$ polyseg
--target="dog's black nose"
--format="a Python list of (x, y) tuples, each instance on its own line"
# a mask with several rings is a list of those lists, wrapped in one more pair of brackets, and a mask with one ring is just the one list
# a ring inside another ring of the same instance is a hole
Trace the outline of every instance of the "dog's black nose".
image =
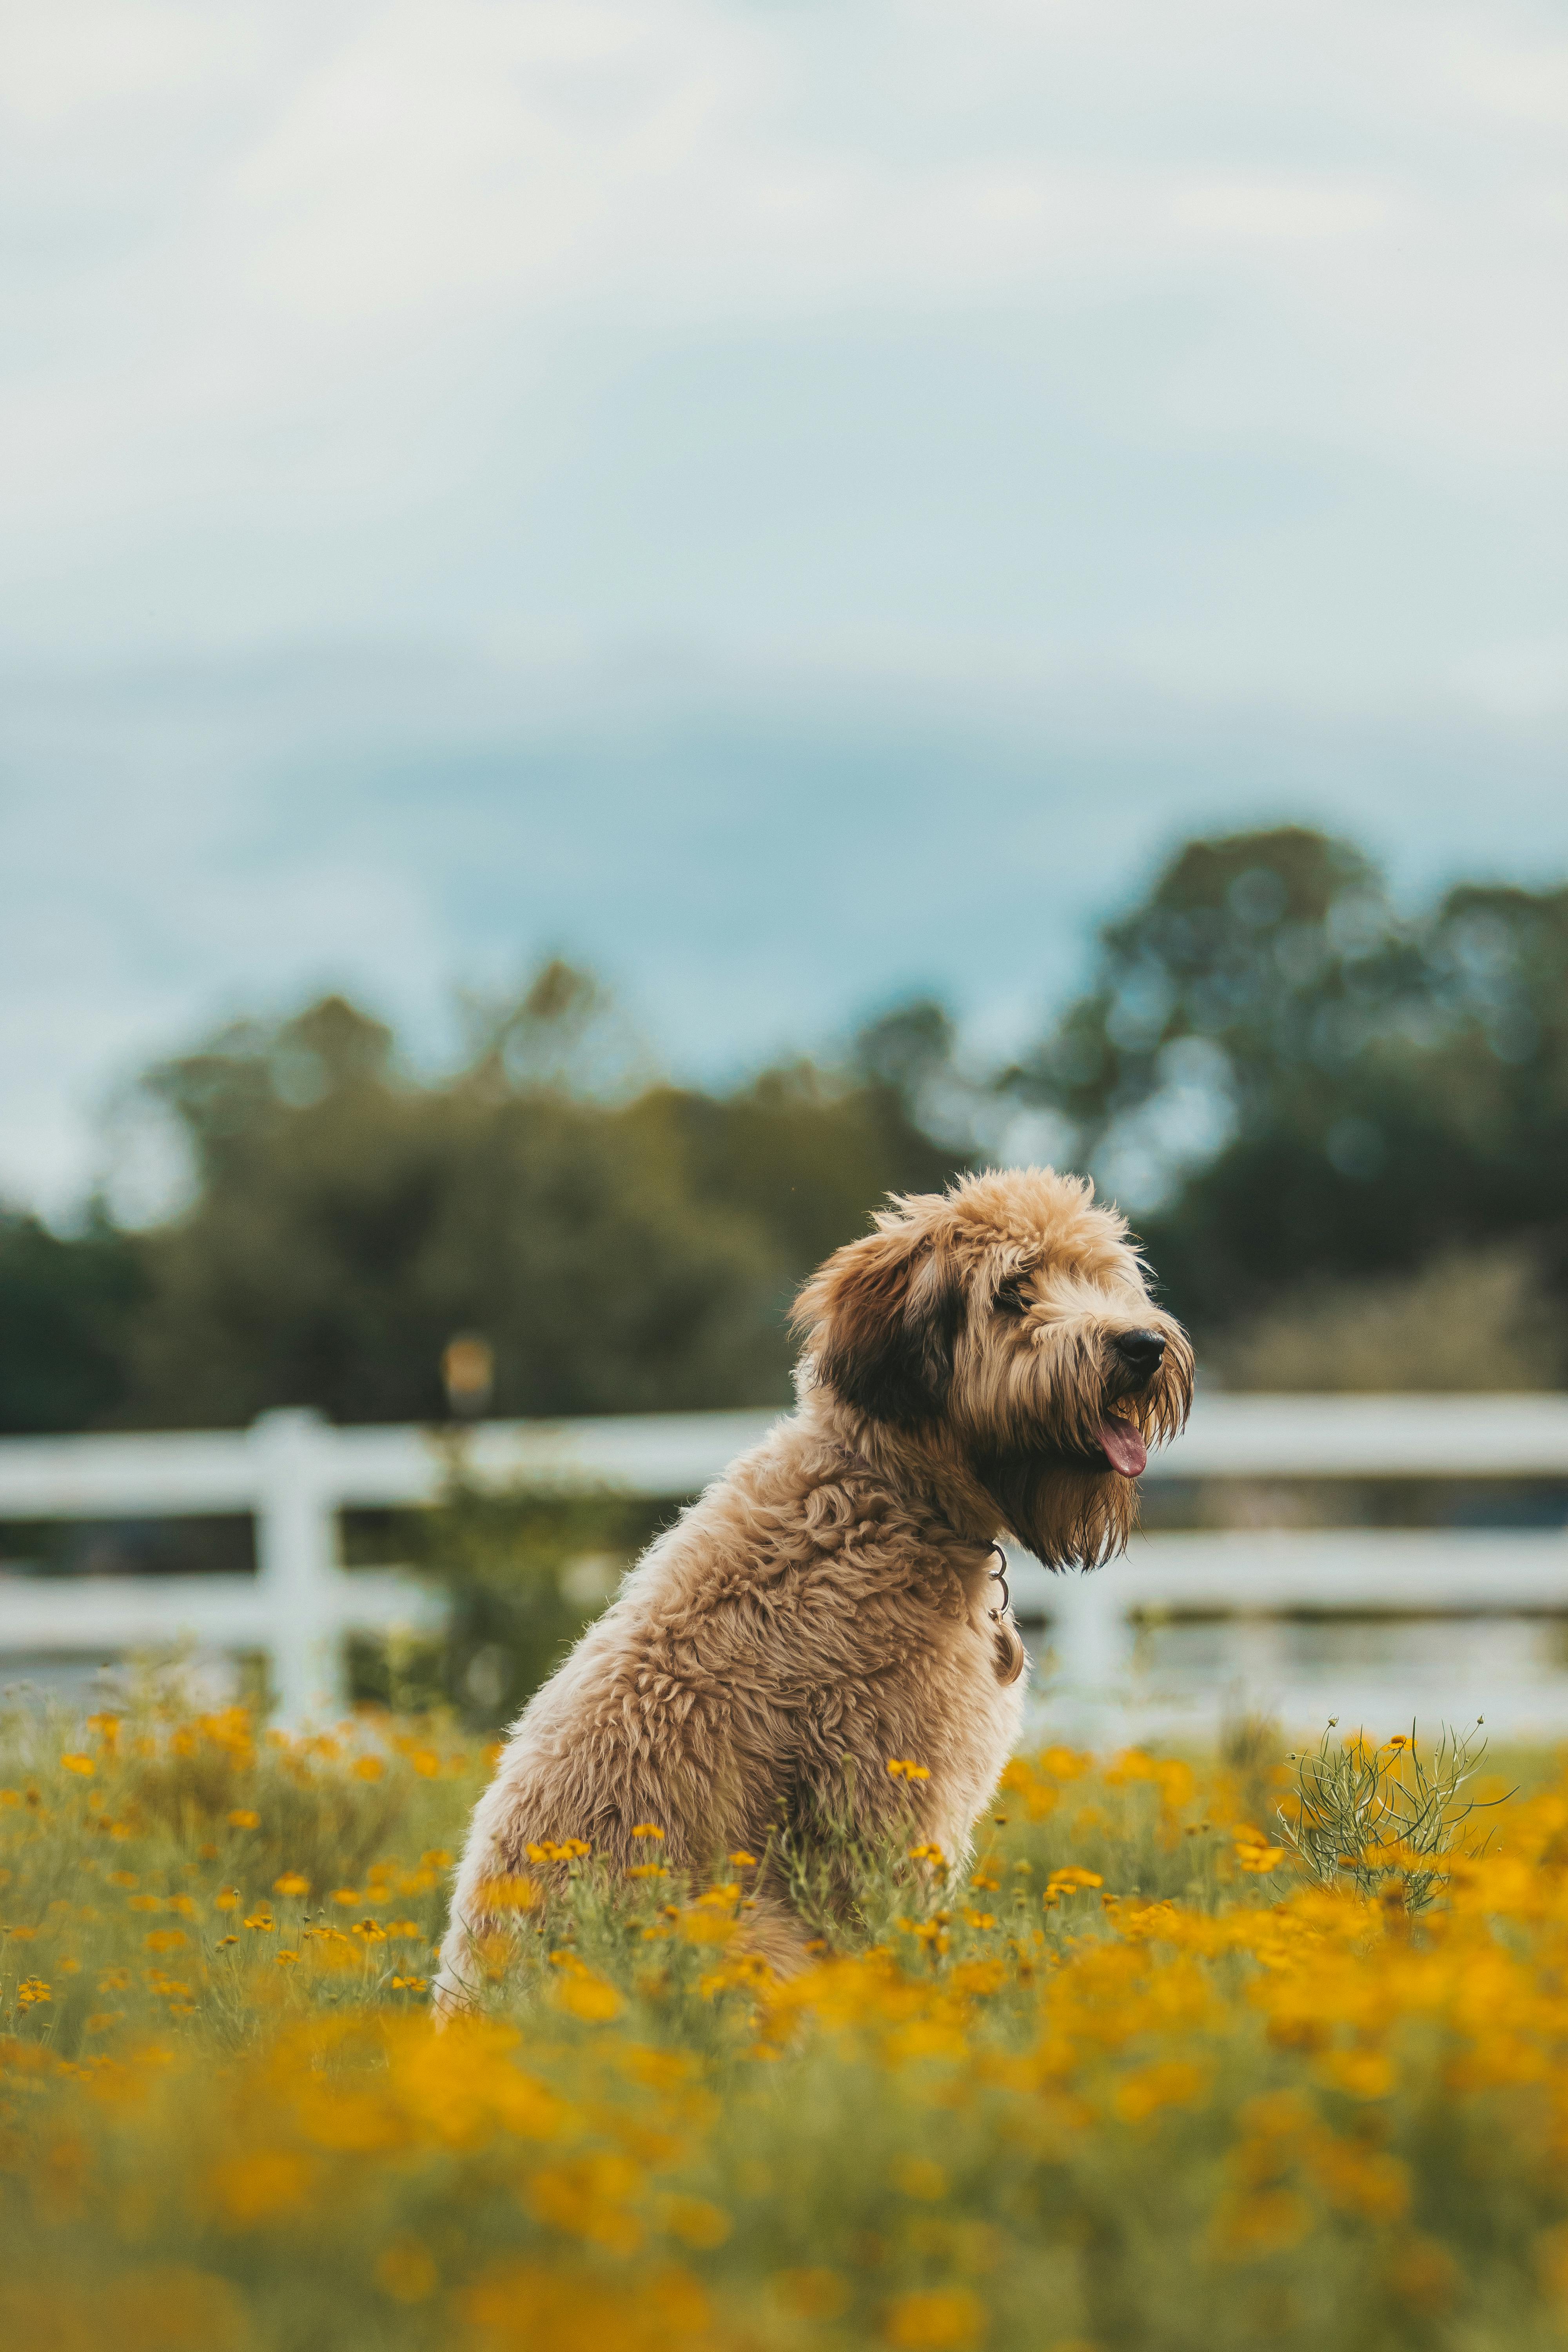
[(1132, 1373), (1141, 1381), (1151, 1379), (1161, 1364), (1167, 1344), (1163, 1337), (1152, 1329), (1140, 1328), (1116, 1334), (1111, 1342), (1114, 1351)]

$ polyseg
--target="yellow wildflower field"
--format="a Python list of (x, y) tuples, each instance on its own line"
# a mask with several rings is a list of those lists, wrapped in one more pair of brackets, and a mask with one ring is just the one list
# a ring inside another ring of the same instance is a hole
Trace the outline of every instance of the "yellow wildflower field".
[(719, 1855), (707, 1885), (678, 1885), (650, 1821), (639, 1865), (613, 1885), (583, 1850), (540, 1849), (509, 1887), (516, 1933), (494, 1947), (483, 2012), (436, 2033), (426, 1995), (450, 1863), (489, 1758), (447, 1727), (365, 1717), (328, 1739), (268, 1737), (239, 1711), (187, 1721), (100, 1717), (69, 1748), (35, 1720), (0, 1737), (0, 2343), (38, 2352), (573, 2352), (882, 2347), (1042, 2352), (1254, 2352), (1254, 2347), (1554, 2347), (1568, 2340), (1568, 1780), (1551, 1778), (1497, 1809), (1486, 1853), (1452, 1856), (1424, 1909), (1407, 1905), (1398, 1874), (1321, 1884), (1269, 1835), (1267, 1778), (1133, 1752), (1100, 1764), (1057, 1747), (1010, 1766), (976, 1859), (962, 1870), (927, 1843), (856, 1854), (796, 1888), (825, 1928), (814, 1964), (779, 1982), (747, 1954), (748, 1904), (768, 1856)]

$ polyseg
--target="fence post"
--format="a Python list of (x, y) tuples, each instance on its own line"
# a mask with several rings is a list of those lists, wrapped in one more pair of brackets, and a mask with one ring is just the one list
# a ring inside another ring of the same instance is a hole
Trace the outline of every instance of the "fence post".
[(1053, 1581), (1050, 1598), (1052, 1645), (1056, 1654), (1057, 1673), (1048, 1693), (1053, 1719), (1096, 1748), (1115, 1740), (1122, 1730), (1132, 1654), (1131, 1630), (1113, 1580), (1102, 1574), (1061, 1572)]
[(296, 1725), (341, 1706), (343, 1696), (340, 1631), (331, 1590), (337, 1569), (335, 1498), (324, 1472), (331, 1433), (321, 1416), (310, 1408), (272, 1411), (258, 1418), (249, 1438), (258, 1454), (257, 1531), (258, 1581), (266, 1600), (276, 1713), (281, 1721)]

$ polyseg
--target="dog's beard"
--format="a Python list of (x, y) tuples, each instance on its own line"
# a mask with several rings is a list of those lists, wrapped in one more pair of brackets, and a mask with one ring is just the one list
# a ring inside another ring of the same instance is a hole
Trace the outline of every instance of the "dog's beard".
[(1160, 1373), (1145, 1386), (1108, 1381), (1104, 1349), (1092, 1333), (1079, 1332), (1050, 1362), (1048, 1396), (1031, 1410), (1013, 1396), (1001, 1411), (975, 1415), (976, 1435), (989, 1424), (991, 1443), (982, 1441), (971, 1457), (973, 1470), (1016, 1538), (1047, 1568), (1097, 1567), (1124, 1549), (1139, 1517), (1137, 1478), (1147, 1465), (1147, 1444), (1171, 1438), (1184, 1426), (1191, 1400), (1193, 1356), (1183, 1334), (1173, 1333)]
[(975, 1463), (976, 1474), (1016, 1539), (1048, 1568), (1097, 1567), (1124, 1549), (1137, 1518), (1137, 1490), (1133, 1481), (1108, 1468), (1043, 1453), (1020, 1449), (989, 1453)]

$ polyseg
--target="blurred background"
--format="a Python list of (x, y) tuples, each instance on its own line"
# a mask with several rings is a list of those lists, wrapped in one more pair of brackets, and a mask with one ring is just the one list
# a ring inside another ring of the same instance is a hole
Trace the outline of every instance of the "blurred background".
[[(0, 20), (0, 174), (9, 215), (0, 399), (0, 1436), (237, 1428), (283, 1407), (356, 1424), (772, 1406), (787, 1401), (792, 1288), (882, 1197), (986, 1161), (1047, 1159), (1087, 1170), (1132, 1216), (1215, 1391), (1554, 1391), (1568, 1382), (1568, 31), (1546, 7), (925, 5), (274, 0), (68, 0)], [(445, 1512), (343, 1520), (347, 1559), (413, 1559), (458, 1595), (456, 1633), (406, 1669), (482, 1715), (515, 1705), (672, 1499), (566, 1504), (452, 1494)], [(1563, 1527), (1568, 1478), (1529, 1477), (1179, 1482), (1150, 1496), (1155, 1524)], [(251, 1570), (253, 1537), (237, 1517), (17, 1514), (0, 1525), (10, 1575)], [(1568, 1657), (1563, 1600), (1529, 1630), (1532, 1674)], [(363, 1690), (392, 1688), (384, 1645), (354, 1667)]]

